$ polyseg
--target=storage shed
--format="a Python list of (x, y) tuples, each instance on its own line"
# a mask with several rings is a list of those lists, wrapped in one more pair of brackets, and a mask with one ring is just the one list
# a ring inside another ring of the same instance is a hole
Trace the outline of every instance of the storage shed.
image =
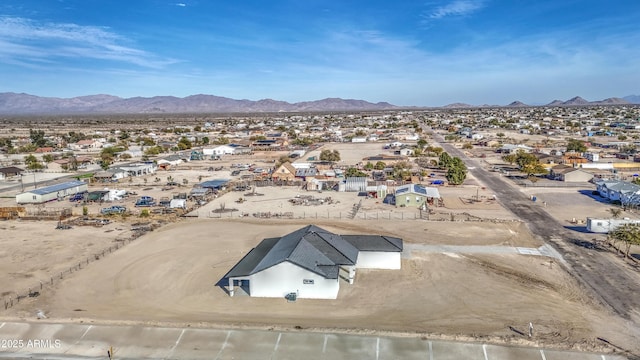
[(82, 181), (71, 181), (32, 190), (16, 195), (16, 202), (19, 204), (40, 204), (55, 200), (59, 200), (77, 193), (88, 192), (88, 184)]

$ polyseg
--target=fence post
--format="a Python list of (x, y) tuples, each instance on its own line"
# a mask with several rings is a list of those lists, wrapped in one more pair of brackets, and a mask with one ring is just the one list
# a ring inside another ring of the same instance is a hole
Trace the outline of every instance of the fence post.
[(42, 290), (43, 286), (43, 284), (41, 280), (40, 282), (40, 290)]

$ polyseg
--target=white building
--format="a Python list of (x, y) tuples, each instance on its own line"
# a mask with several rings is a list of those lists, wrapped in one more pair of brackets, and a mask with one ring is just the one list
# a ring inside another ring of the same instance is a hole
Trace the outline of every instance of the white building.
[(221, 145), (211, 148), (203, 148), (202, 150), (203, 154), (207, 156), (218, 155), (229, 155), (234, 154), (235, 150), (235, 148), (231, 146), (227, 145)]
[(251, 296), (281, 298), (294, 292), (298, 298), (337, 299), (341, 276), (351, 284), (355, 281), (356, 268), (379, 269), (400, 269), (403, 244), (400, 238), (375, 235), (337, 235), (313, 225), (309, 225), (282, 237), (265, 239), (234, 266), (224, 277), (228, 282), (229, 294), (233, 296), (237, 285)]
[(640, 224), (640, 220), (636, 219), (622, 218), (624, 219), (601, 219), (591, 218), (587, 217), (586, 227), (587, 231), (595, 233), (608, 233), (623, 225), (628, 224)]
[(88, 191), (88, 184), (82, 181), (71, 181), (63, 183), (57, 184), (37, 189), (35, 189), (16, 195), (16, 202), (19, 204), (40, 204), (55, 200), (60, 200), (68, 196)]

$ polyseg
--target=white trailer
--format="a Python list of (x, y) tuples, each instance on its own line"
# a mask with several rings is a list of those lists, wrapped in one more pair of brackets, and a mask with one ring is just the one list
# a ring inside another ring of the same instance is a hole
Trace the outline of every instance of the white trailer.
[(640, 220), (638, 219), (622, 218), (624, 219), (607, 219), (587, 218), (586, 228), (589, 232), (598, 233), (608, 233), (623, 225), (628, 224), (640, 224)]

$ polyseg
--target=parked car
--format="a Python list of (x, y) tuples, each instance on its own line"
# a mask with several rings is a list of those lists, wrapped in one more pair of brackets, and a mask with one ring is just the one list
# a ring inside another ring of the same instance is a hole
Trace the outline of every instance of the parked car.
[(135, 206), (138, 207), (148, 207), (155, 206), (156, 204), (156, 202), (152, 200), (144, 200), (140, 199), (136, 201)]
[(135, 206), (138, 207), (149, 207), (157, 205), (153, 197), (147, 196), (142, 196), (136, 201)]
[(127, 211), (126, 207), (118, 205), (114, 205), (114, 206), (103, 208), (101, 209), (101, 213), (102, 215), (121, 214)]
[(73, 202), (78, 201), (82, 201), (87, 193), (85, 192), (81, 192), (83, 193), (77, 193), (73, 195), (69, 198), (69, 201)]

